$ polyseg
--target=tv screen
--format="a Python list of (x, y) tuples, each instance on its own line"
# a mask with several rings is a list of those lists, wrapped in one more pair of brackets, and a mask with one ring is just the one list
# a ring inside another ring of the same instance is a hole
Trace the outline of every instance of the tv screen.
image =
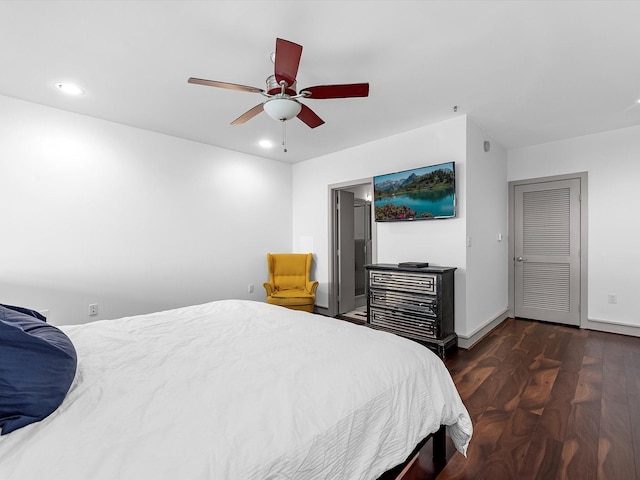
[(455, 217), (455, 161), (436, 165), (382, 175), (374, 177), (374, 198), (375, 220), (379, 222), (448, 218)]

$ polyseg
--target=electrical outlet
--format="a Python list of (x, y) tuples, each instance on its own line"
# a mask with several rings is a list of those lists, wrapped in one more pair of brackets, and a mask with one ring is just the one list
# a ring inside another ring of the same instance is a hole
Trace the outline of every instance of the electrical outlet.
[(248, 287), (248, 293), (253, 293), (254, 291), (254, 284), (249, 284)]
[(98, 314), (98, 304), (90, 304), (89, 307), (89, 316), (97, 316)]
[(608, 294), (608, 303), (611, 304), (617, 304), (617, 294)]

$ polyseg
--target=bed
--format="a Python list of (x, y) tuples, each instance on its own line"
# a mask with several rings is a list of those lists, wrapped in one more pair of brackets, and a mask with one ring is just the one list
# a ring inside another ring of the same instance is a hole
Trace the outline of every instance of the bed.
[(184, 308), (81, 325), (58, 327), (72, 341), (77, 353), (77, 371), (63, 403), (47, 417), (0, 437), (0, 478), (4, 480), (130, 480), (163, 479), (216, 480), (339, 480), (375, 479), (405, 460), (419, 442), (444, 425), (457, 450), (465, 455), (472, 433), (471, 420), (442, 361), (424, 346), (397, 336), (327, 317), (252, 301), (225, 300)]

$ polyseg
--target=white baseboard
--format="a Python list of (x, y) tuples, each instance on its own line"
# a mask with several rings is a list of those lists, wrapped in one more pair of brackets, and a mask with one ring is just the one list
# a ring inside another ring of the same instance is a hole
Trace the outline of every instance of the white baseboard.
[(509, 309), (505, 309), (505, 310), (474, 331), (467, 335), (462, 335), (458, 334), (458, 347), (460, 348), (469, 349), (481, 340), (495, 328), (508, 318)]
[(600, 319), (587, 319), (581, 326), (581, 328), (600, 331), (602, 332), (626, 335), (640, 337), (640, 326), (622, 322), (618, 322)]

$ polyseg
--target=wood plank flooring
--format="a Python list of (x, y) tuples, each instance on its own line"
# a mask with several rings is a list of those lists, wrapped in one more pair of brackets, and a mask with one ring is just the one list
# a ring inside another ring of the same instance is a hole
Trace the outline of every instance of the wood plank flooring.
[(527, 320), (508, 319), (469, 351), (460, 349), (445, 360), (474, 424), (474, 433), (466, 458), (456, 451), (447, 437), (447, 465), (438, 465), (431, 459), (431, 442), (427, 443), (403, 480), (503, 479), (640, 480), (640, 338), (598, 332)]

